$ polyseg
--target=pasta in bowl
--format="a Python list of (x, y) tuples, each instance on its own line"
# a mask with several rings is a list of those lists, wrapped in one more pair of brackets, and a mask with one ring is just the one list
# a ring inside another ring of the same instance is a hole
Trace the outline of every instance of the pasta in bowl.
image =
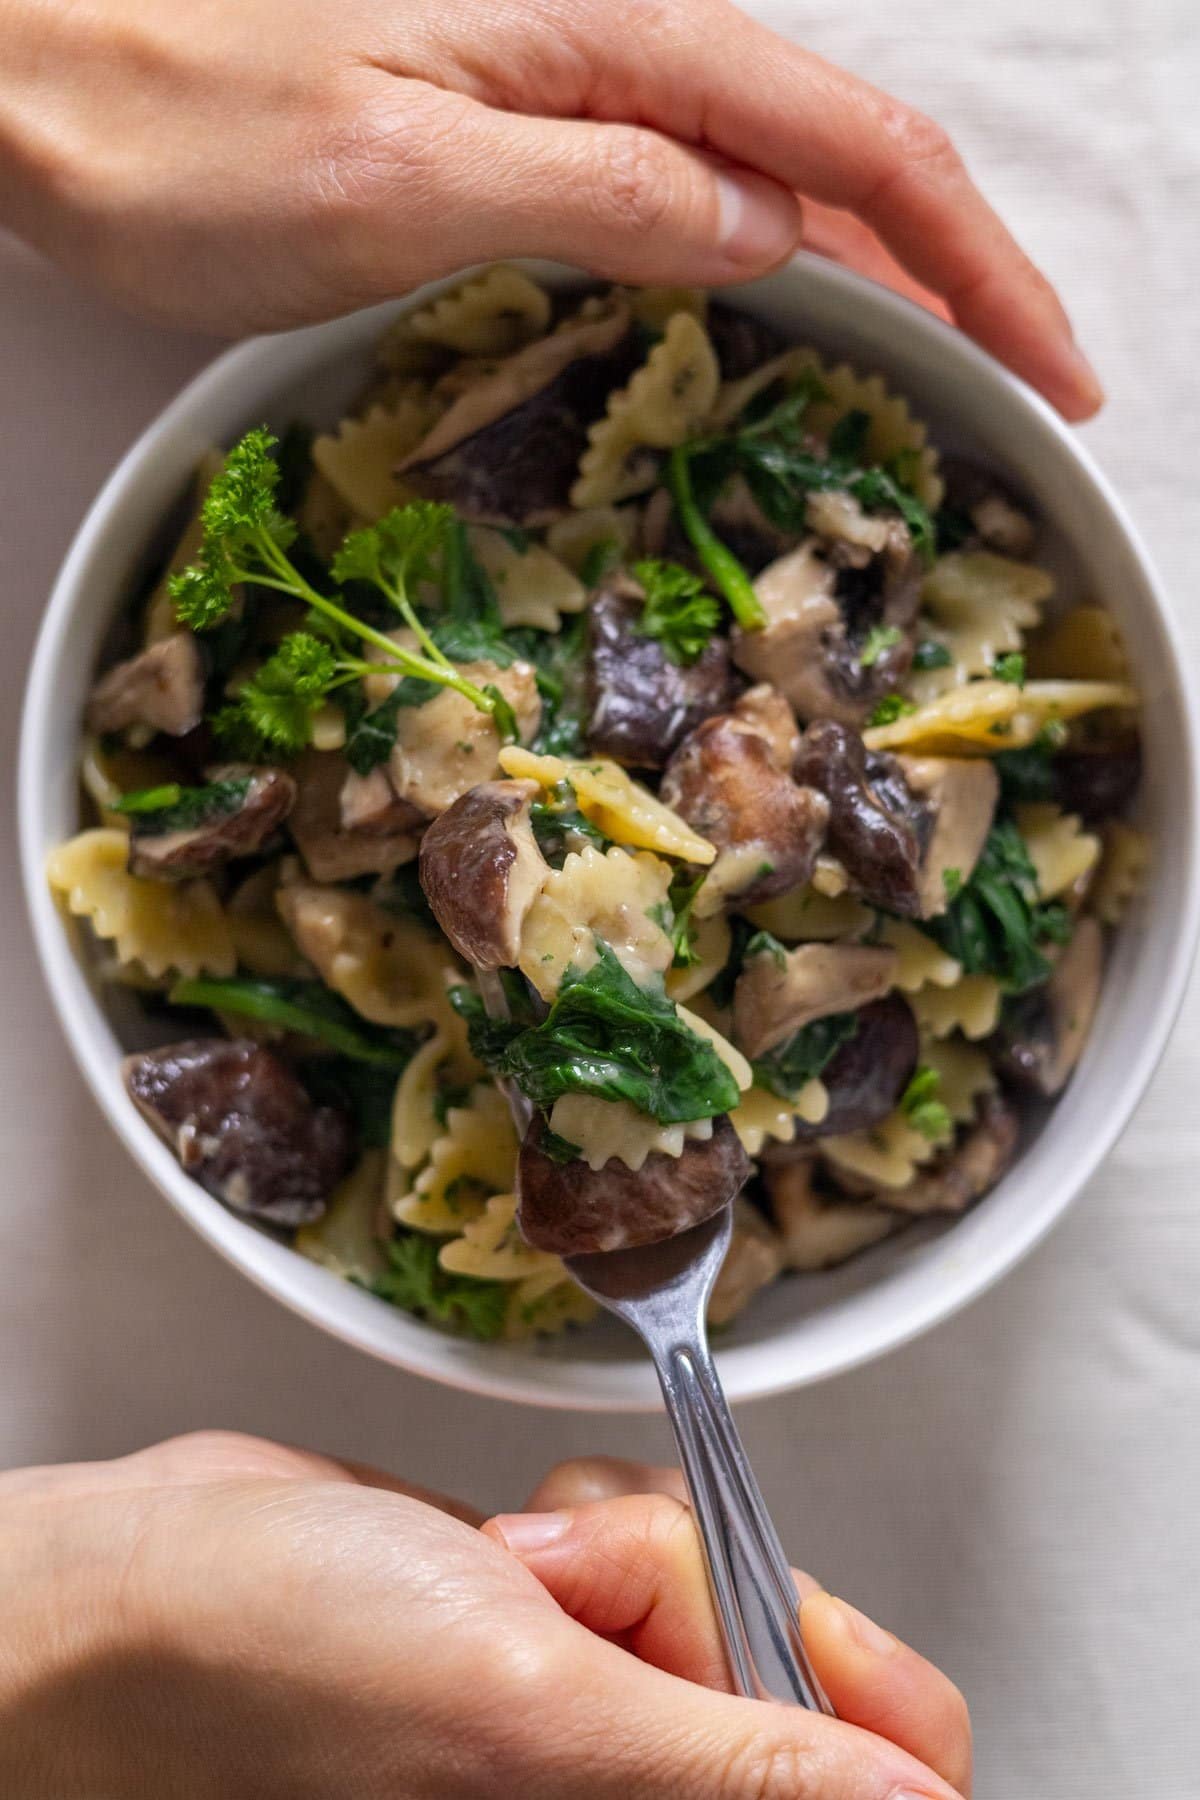
[[(561, 1255), (678, 1230), (739, 1187), (735, 1241), (713, 1305), (719, 1325), (821, 1290), (932, 1234), (992, 1191), (1015, 1156), (1022, 1128), (1067, 1090), (1098, 1004), (1106, 947), (1149, 854), (1138, 806), (1140, 700), (1116, 622), (1087, 595), (1063, 595), (1037, 540), (1036, 503), (972, 459), (941, 456), (912, 402), (865, 361), (820, 354), (758, 312), (695, 293), (579, 290), (505, 267), (468, 278), (388, 325), (340, 422), (280, 419), (200, 458), (194, 504), (178, 545), (128, 606), (87, 703), (82, 770), (93, 819), (49, 854), (49, 881), (103, 981), (133, 990), (150, 1027), (123, 1066), (128, 1098), (207, 1194), (357, 1289), (356, 1304), (411, 1313), (484, 1356), (559, 1366), (594, 1335)], [(535, 1110), (522, 1142), (499, 1086), (511, 1082)], [(488, 978), (502, 983), (507, 1018), (489, 1017), (480, 995)]]

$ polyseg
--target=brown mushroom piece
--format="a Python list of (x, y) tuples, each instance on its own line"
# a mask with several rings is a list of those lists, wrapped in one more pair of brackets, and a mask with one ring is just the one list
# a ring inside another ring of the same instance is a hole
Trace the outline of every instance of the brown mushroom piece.
[(736, 694), (737, 678), (730, 665), (727, 638), (714, 633), (695, 662), (684, 665), (671, 660), (660, 641), (638, 631), (645, 594), (631, 578), (619, 575), (610, 578), (592, 597), (587, 614), (587, 741), (589, 750), (634, 768), (661, 769), (683, 738), (707, 718), (728, 708)]
[(610, 1159), (596, 1172), (579, 1159), (564, 1163), (551, 1158), (541, 1147), (546, 1125), (536, 1114), (522, 1142), (517, 1171), (518, 1223), (523, 1236), (535, 1248), (562, 1256), (614, 1251), (664, 1241), (700, 1223), (734, 1198), (749, 1176), (751, 1164), (727, 1116), (716, 1117), (709, 1139), (686, 1139), (679, 1158), (654, 1151), (636, 1172), (616, 1157)]
[(201, 648), (191, 632), (181, 630), (151, 645), (133, 657), (114, 666), (95, 685), (88, 704), (86, 719), (88, 729), (98, 734), (120, 731), (135, 725), (181, 738), (201, 723), (204, 699), (205, 667)]
[(1103, 932), (1096, 919), (1085, 917), (1077, 920), (1069, 942), (1061, 949), (1048, 982), (1009, 1003), (999, 1037), (997, 1062), (1003, 1073), (1015, 1083), (1045, 1098), (1053, 1097), (1063, 1089), (1078, 1062), (1090, 1032), (1099, 997), (1103, 967)]
[(341, 785), (338, 802), (340, 824), (343, 831), (377, 837), (416, 832), (425, 822), (423, 813), (397, 793), (385, 766), (377, 765), (364, 774), (350, 768)]
[(818, 1171), (812, 1159), (800, 1159), (767, 1167), (764, 1172), (772, 1213), (782, 1241), (785, 1266), (794, 1270), (812, 1272), (836, 1266), (895, 1232), (901, 1223), (894, 1212), (867, 1200), (854, 1200), (820, 1191)]
[[(832, 719), (853, 727), (863, 724), (879, 700), (896, 689), (908, 674), (913, 655), (922, 566), (902, 520), (868, 517), (854, 507), (855, 535), (837, 538), (812, 536), (762, 570), (753, 585), (767, 618), (759, 630), (735, 629), (732, 640), (733, 661), (749, 676), (769, 680), (781, 690), (801, 720)], [(863, 658), (870, 633), (877, 628), (887, 634), (865, 664)], [(878, 551), (859, 540), (865, 527)]]
[(829, 1097), (825, 1117), (815, 1125), (796, 1120), (794, 1143), (810, 1142), (822, 1136), (841, 1135), (868, 1129), (892, 1113), (916, 1068), (919, 1055), (918, 1029), (912, 1009), (899, 994), (891, 993), (860, 1008), (855, 1035), (837, 1049), (819, 1077)]
[(127, 1057), (122, 1067), (126, 1088), (138, 1109), (174, 1152), (184, 1170), (232, 1210), (276, 1226), (295, 1227), (322, 1216), (330, 1193), (347, 1171), (353, 1156), (353, 1133), (348, 1117), (333, 1107), (316, 1105), (286, 1065), (270, 1050), (249, 1040), (202, 1039), (186, 1041)]
[(509, 356), (460, 395), (398, 468), (405, 483), (427, 497), (451, 502), (462, 515), (473, 520), (531, 526), (548, 523), (565, 511), (578, 463), (587, 445), (587, 426), (604, 412), (610, 391), (622, 385), (641, 358), (626, 302), (617, 300), (599, 306), (595, 301), (547, 335)]
[(708, 1324), (715, 1326), (728, 1324), (745, 1309), (756, 1294), (775, 1280), (784, 1265), (784, 1250), (779, 1235), (751, 1201), (740, 1195), (735, 1201), (730, 1245), (714, 1284), (707, 1311)]
[(1094, 825), (1122, 812), (1134, 796), (1141, 779), (1141, 751), (1137, 736), (1130, 735), (1110, 744), (1072, 746), (1054, 756), (1050, 769), (1053, 797), (1064, 810), (1079, 815), (1085, 824)]
[[(496, 775), (502, 739), (493, 715), (478, 708), (470, 698), (451, 688), (442, 687), (420, 705), (401, 707), (396, 717), (395, 741), (386, 766), (388, 778), (397, 796), (426, 819), (438, 815), (474, 786)], [(534, 665), (519, 659), (503, 669), (487, 659), (458, 665), (458, 673), (481, 688), (494, 685), (512, 707), (521, 743), (528, 743), (535, 736), (542, 715)]]
[(342, 753), (308, 749), (292, 765), (297, 797), (287, 825), (309, 873), (316, 882), (338, 882), (369, 874), (388, 874), (416, 857), (419, 840), (417, 832), (422, 816), (412, 807), (394, 815), (386, 830), (380, 828), (378, 811), (370, 824), (347, 827), (343, 819), (343, 793), (352, 770)]
[(480, 784), (461, 797), (428, 828), (421, 846), (419, 880), (439, 925), (459, 953), (477, 969), (492, 970), (517, 965), (523, 922), (550, 871), (531, 830), (531, 805), (540, 790), (534, 781), (501, 780)]
[(952, 869), (964, 883), (974, 868), (990, 830), (999, 789), (995, 770), (986, 759), (915, 758), (867, 752), (859, 733), (832, 721), (819, 721), (807, 727), (795, 764), (796, 778), (821, 791), (829, 802), (828, 848), (844, 867), (855, 890), (873, 905), (904, 917), (929, 918), (946, 910), (946, 875)]
[(771, 700), (758, 688), (739, 699), (731, 711), (708, 719), (685, 739), (668, 762), (658, 795), (719, 851), (701, 890), (706, 912), (735, 897), (740, 904), (754, 904), (807, 881), (824, 840), (829, 802), (812, 788), (799, 785), (778, 758), (793, 742), (790, 714), (781, 696)]
[(223, 797), (214, 801), (213, 810), (192, 825), (167, 830), (155, 829), (154, 814), (132, 816), (128, 867), (135, 876), (164, 880), (182, 880), (207, 874), (232, 860), (257, 853), (292, 810), (297, 788), (291, 776), (276, 768), (228, 766), (209, 771), (209, 780)]
[(952, 516), (956, 516), (965, 535), (961, 541), (966, 548), (978, 546), (1000, 554), (1020, 559), (1028, 558), (1034, 548), (1036, 532), (1032, 517), (998, 479), (980, 466), (962, 457), (946, 457), (940, 464), (946, 487), (944, 506)]
[(981, 1103), (974, 1123), (960, 1143), (950, 1147), (932, 1166), (921, 1170), (906, 1187), (886, 1192), (887, 1207), (907, 1214), (960, 1213), (994, 1186), (1012, 1161), (1019, 1133), (1019, 1117), (1013, 1106), (1000, 1095), (992, 1093)]
[(854, 1011), (886, 994), (893, 982), (899, 957), (891, 947), (836, 942), (802, 943), (790, 951), (768, 948), (746, 958), (733, 990), (733, 1034), (735, 1043), (749, 1059), (760, 1057), (818, 1018)]

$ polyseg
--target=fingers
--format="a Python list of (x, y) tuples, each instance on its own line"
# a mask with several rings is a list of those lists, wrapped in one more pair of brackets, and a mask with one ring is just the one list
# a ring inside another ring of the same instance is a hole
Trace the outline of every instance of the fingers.
[[(726, 0), (697, 0), (686, 5), (612, 0), (533, 0), (532, 8), (495, 8), (467, 46), (440, 41), (426, 53), (434, 79), (450, 76), (493, 105), (524, 112), (577, 110), (606, 121), (636, 121), (682, 143), (695, 143), (756, 170), (770, 182), (859, 217), (917, 284), (941, 296), (962, 328), (1045, 393), (1070, 419), (1088, 417), (1104, 399), (1096, 376), (1078, 349), (1057, 295), (978, 190), (946, 133), (927, 117), (749, 19)], [(766, 265), (766, 209), (747, 238)], [(669, 223), (662, 242), (669, 255), (682, 249)], [(690, 268), (675, 270), (675, 280), (702, 279)], [(646, 279), (663, 279), (659, 262)], [(609, 182), (619, 206), (621, 182)], [(488, 57), (481, 55), (480, 36), (491, 46)], [(640, 156), (632, 145), (617, 156)]]
[(949, 308), (939, 296), (913, 279), (884, 246), (876, 235), (850, 213), (806, 201), (804, 208), (803, 246), (854, 270), (906, 297), (947, 321), (950, 317)]
[[(673, 1498), (640, 1494), (550, 1513), (500, 1516), (483, 1528), (527, 1566), (569, 1616), (659, 1669), (716, 1690), (728, 1691), (728, 1672), (711, 1605), (699, 1539), (690, 1512)], [(897, 1743), (966, 1793), (970, 1781), (971, 1737), (966, 1705), (955, 1686), (925, 1659), (841, 1601), (821, 1591), (810, 1576), (796, 1572), (805, 1644), (839, 1717)]]
[[(728, 1672), (710, 1600), (701, 1547), (691, 1513), (680, 1501), (661, 1495), (636, 1495), (549, 1513), (499, 1516), (483, 1528), (528, 1566), (567, 1613), (596, 1634), (610, 1638), (653, 1666), (713, 1689), (729, 1690)], [(801, 1592), (817, 1590), (810, 1577), (797, 1576)]]
[(683, 1479), (678, 1469), (613, 1458), (599, 1456), (573, 1459), (555, 1466), (544, 1476), (528, 1499), (524, 1509), (528, 1513), (552, 1511), (632, 1494), (664, 1494), (685, 1502), (687, 1497)]
[(804, 1597), (800, 1616), (804, 1639), (815, 1668), (838, 1716), (889, 1739), (916, 1755), (966, 1795), (970, 1792), (972, 1751), (969, 1714), (961, 1693), (940, 1670), (849, 1604), (819, 1590)]
[[(714, 157), (640, 125), (545, 119), (498, 112), (472, 99), (414, 82), (387, 80), (374, 87), (323, 159), (332, 172), (325, 199), (350, 282), (380, 295), (429, 277), (431, 253), (444, 271), (496, 256), (532, 255), (567, 261), (610, 280), (720, 285), (761, 273), (786, 259), (800, 239), (801, 213), (795, 194), (766, 175)], [(329, 256), (328, 231), (313, 253)]]

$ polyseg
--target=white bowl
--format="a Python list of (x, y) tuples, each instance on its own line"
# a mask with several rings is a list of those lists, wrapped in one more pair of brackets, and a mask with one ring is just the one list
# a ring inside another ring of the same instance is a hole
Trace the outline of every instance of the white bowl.
[[(1196, 740), (1179, 638), (1148, 556), (1102, 474), (1046, 403), (969, 342), (908, 302), (829, 263), (805, 256), (735, 297), (789, 334), (884, 375), (929, 423), (941, 447), (969, 450), (1037, 498), (1061, 584), (1104, 600), (1125, 632), (1145, 704), (1144, 818), (1155, 839), (1154, 880), (1113, 948), (1099, 1019), (1076, 1077), (996, 1191), (949, 1228), (919, 1227), (834, 1272), (779, 1282), (721, 1339), (718, 1360), (732, 1400), (762, 1396), (840, 1372), (903, 1343), (976, 1297), (1031, 1249), (1084, 1186), (1128, 1121), (1159, 1059), (1183, 993), (1197, 926)], [(544, 1345), (481, 1345), (447, 1337), (341, 1281), (230, 1212), (188, 1178), (124, 1095), (118, 1064), (137, 1027), (127, 996), (101, 995), (78, 960), (44, 880), (46, 854), (79, 827), (78, 724), (103, 636), (152, 553), (162, 553), (164, 519), (178, 504), (201, 452), (266, 419), (278, 428), (297, 415), (321, 426), (333, 420), (361, 382), (371, 347), (395, 306), (233, 348), (190, 384), (130, 450), (92, 506), (55, 585), (33, 661), (21, 739), (19, 801), (24, 879), (40, 956), (58, 1014), (80, 1068), (115, 1130), (172, 1206), (237, 1267), (291, 1308), (335, 1335), (398, 1366), (477, 1392), (542, 1404), (602, 1410), (647, 1409), (659, 1404), (655, 1378), (632, 1338), (610, 1322)], [(569, 271), (536, 269), (552, 282), (570, 279)]]

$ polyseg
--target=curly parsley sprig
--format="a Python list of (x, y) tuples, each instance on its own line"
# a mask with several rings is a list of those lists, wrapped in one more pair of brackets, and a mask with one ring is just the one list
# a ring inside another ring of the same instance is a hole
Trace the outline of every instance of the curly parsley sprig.
[[(412, 588), (434, 572), (455, 522), (451, 508), (420, 502), (393, 510), (376, 525), (350, 534), (335, 557), (332, 572), (337, 583), (365, 579), (385, 595), (416, 636), (422, 652), (410, 651), (314, 587), (288, 555), (298, 529), (275, 505), (281, 470), (272, 453), (278, 441), (264, 427), (249, 431), (231, 451), (211, 486), (202, 510), (203, 535), (199, 560), (169, 581), (177, 618), (198, 633), (210, 630), (230, 614), (240, 584), (275, 590), (307, 605), (309, 630), (293, 633), (244, 685), (233, 704), (218, 715), (218, 728), (227, 742), (257, 739), (283, 751), (296, 751), (309, 742), (314, 713), (334, 689), (367, 673), (394, 673), (455, 690), (493, 718), (502, 735), (512, 741), (517, 735), (511, 706), (495, 686), (480, 687), (459, 673), (422, 625), (412, 601)], [(347, 640), (356, 639), (382, 653), (382, 659), (370, 662), (347, 654)]]

